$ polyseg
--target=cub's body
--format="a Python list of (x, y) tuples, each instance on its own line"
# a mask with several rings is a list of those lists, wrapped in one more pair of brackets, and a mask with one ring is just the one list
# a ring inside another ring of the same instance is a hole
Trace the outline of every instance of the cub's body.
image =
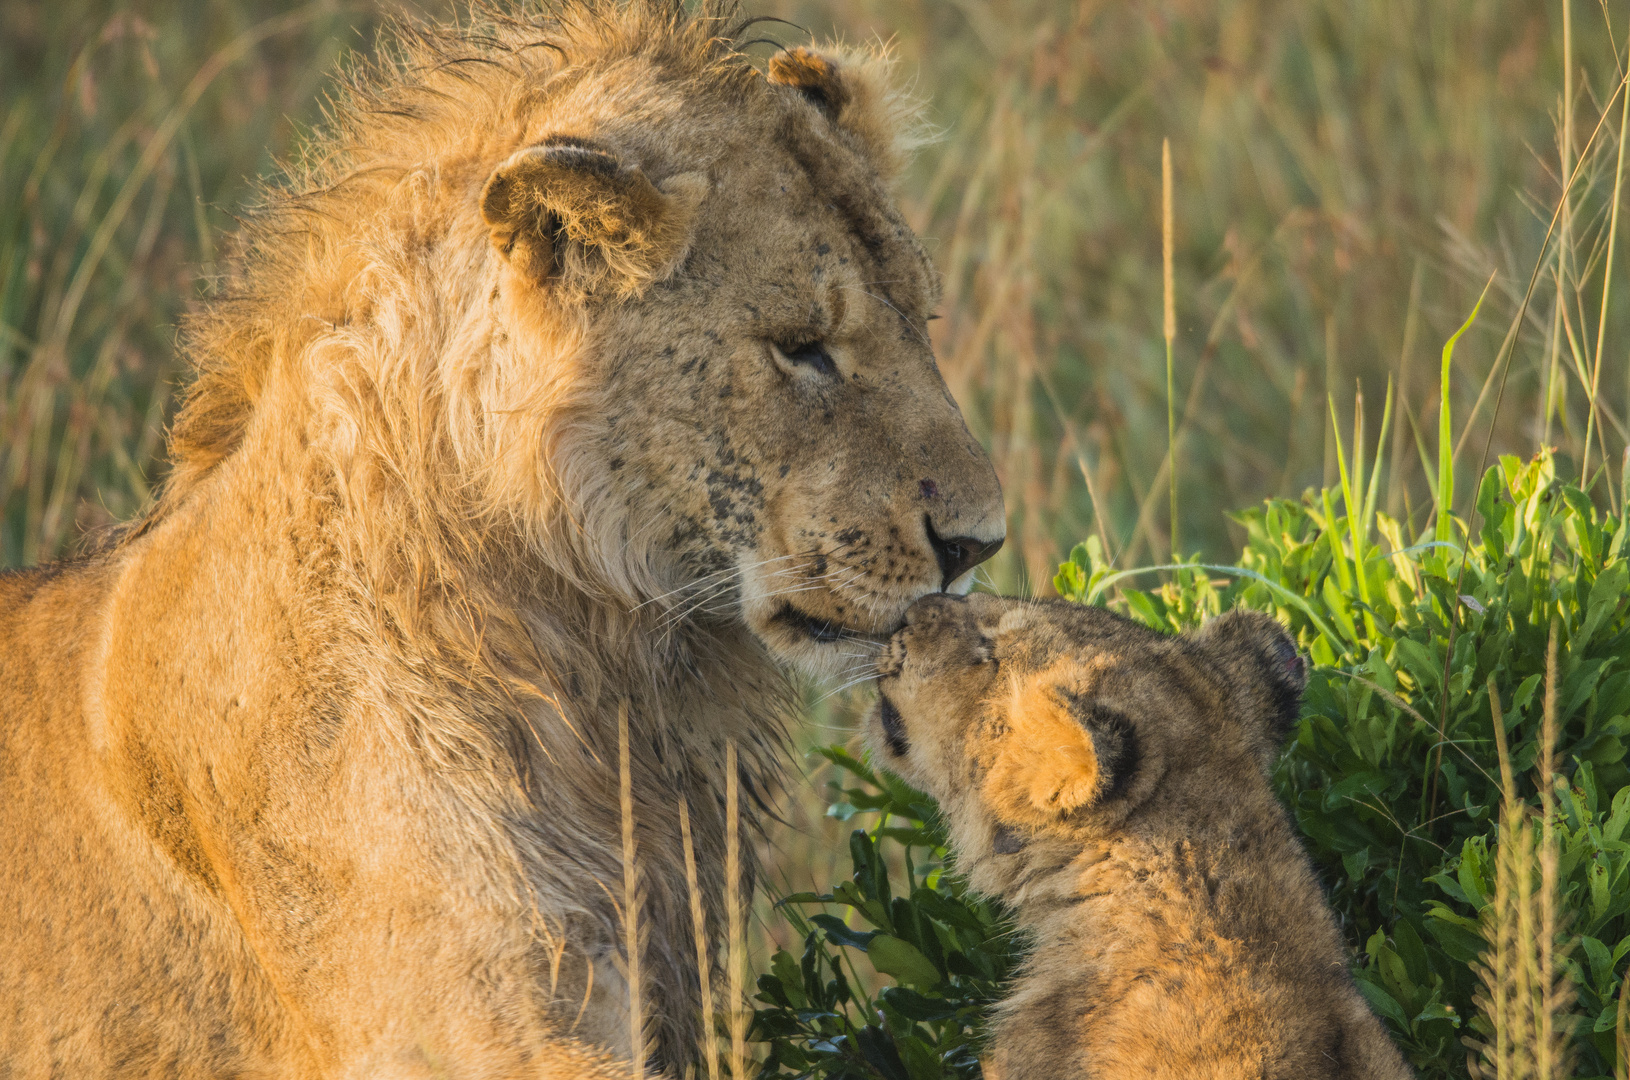
[(1155, 1077), (1216, 1080), (1402, 1080), (1412, 1074), (1350, 980), (1342, 941), (1314, 873), (1270, 787), (1266, 771), (1296, 711), (1305, 676), (1294, 647), (1270, 618), (1228, 615), (1195, 634), (1168, 639), (1097, 608), (974, 597), (919, 601), (881, 664), (881, 698), (874, 725), (882, 761), (941, 799), (960, 868), (978, 890), (1004, 898), (1033, 942), (1033, 956), (998, 1010), (990, 1069), (1005, 1080)]

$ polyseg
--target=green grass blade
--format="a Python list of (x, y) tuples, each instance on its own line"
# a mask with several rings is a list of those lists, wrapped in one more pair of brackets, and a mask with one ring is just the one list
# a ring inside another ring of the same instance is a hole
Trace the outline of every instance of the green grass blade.
[(1367, 538), (1376, 509), (1378, 494), (1378, 482), (1381, 471), (1382, 457), (1390, 427), (1394, 399), (1392, 378), (1389, 374), (1381, 428), (1379, 433), (1374, 465), (1370, 475), (1362, 513), (1361, 534)]
[[(1357, 536), (1351, 532), (1357, 511), (1344, 448), (1340, 435), (1332, 396), (1327, 395), (1334, 437), (1343, 499), (1353, 546), (1352, 563), (1361, 562), (1362, 554)], [(1350, 596), (1354, 590), (1354, 581), (1347, 554), (1342, 551), (1332, 505), (1327, 490), (1322, 494), (1333, 564), (1342, 591)]]
[(1083, 602), (1094, 605), (1107, 590), (1123, 580), (1140, 574), (1184, 570), (1200, 570), (1249, 579), (1264, 586), (1287, 605), (1303, 613), (1309, 621), (1333, 646), (1346, 644), (1344, 636), (1338, 634), (1318, 613), (1306, 599), (1260, 573), (1245, 567), (1196, 563), (1173, 563), (1173, 564), (1141, 567), (1120, 571), (1103, 578)]
[(1492, 273), (1471, 313), (1463, 324), (1447, 341), (1442, 351), (1437, 481), (1435, 493), (1436, 515), (1435, 540), (1444, 541), (1451, 539), (1454, 492), (1452, 420), (1450, 399), (1452, 355), (1455, 345), (1473, 324), (1494, 278)]

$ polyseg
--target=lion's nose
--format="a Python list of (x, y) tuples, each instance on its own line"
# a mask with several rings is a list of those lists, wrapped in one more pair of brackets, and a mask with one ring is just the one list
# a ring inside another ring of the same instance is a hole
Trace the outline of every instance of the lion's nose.
[(942, 571), (942, 591), (947, 591), (953, 582), (971, 569), (995, 555), (1003, 545), (1004, 538), (1000, 537), (988, 542), (971, 537), (957, 537), (943, 538), (938, 535), (930, 519), (925, 518), (927, 538)]

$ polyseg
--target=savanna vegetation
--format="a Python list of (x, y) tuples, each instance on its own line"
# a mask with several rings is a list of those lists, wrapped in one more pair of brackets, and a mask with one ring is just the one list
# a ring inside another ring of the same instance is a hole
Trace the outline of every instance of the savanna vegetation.
[[(946, 378), (995, 458), (1008, 495), (1011, 535), (986, 584), (1104, 604), (1173, 630), (1236, 603), (1279, 612), (1317, 663), (1302, 721), (1275, 775), (1346, 925), (1359, 983), (1424, 1077), (1624, 1076), (1622, 984), (1630, 959), (1630, 647), (1624, 466), (1630, 406), (1630, 306), (1620, 222), (1630, 13), (1582, 0), (1245, 0), (1118, 3), (1107, 0), (767, 0), (757, 35), (792, 44), (810, 33), (889, 38), (940, 132), (901, 185), (905, 207), (946, 276), (946, 301), (932, 332)], [(319, 115), (323, 81), (369, 40), (391, 5), (253, 0), (24, 0), (0, 6), (0, 565), (24, 565), (68, 553), (87, 531), (136, 511), (161, 477), (162, 434), (178, 385), (174, 320), (214, 285), (231, 217)], [(1023, 951), (993, 909), (956, 883), (928, 802), (844, 748), (865, 691), (814, 689), (809, 781), (794, 780), (782, 830), (768, 838), (772, 895), (742, 931), (755, 1017), (725, 1016), (727, 1072), (749, 1055), (771, 1074), (903, 1078), (978, 1075), (979, 1013)], [(1162, 144), (1170, 143), (1169, 214), (1162, 211)]]

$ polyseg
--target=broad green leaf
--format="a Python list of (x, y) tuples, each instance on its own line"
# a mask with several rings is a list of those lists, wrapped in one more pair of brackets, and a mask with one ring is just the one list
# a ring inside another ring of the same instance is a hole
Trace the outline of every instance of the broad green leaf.
[(810, 915), (810, 922), (820, 927), (824, 931), (827, 938), (832, 943), (867, 951), (871, 942), (878, 936), (876, 932), (858, 931), (849, 927), (836, 917), (822, 913)]
[(1354, 983), (1375, 1011), (1393, 1022), (1401, 1031), (1408, 1032), (1411, 1026), (1407, 1012), (1385, 988), (1365, 978), (1357, 978)]
[(1083, 599), (1087, 585), (1087, 576), (1080, 564), (1072, 560), (1059, 565), (1058, 571), (1053, 578), (1053, 586), (1061, 598), (1079, 602)]
[(1620, 561), (1605, 569), (1597, 577), (1591, 589), (1586, 607), (1584, 622), (1577, 636), (1577, 643), (1582, 645), (1588, 644), (1605, 619), (1626, 599), (1627, 590), (1630, 586), (1630, 561)]
[(911, 985), (921, 988), (930, 988), (938, 984), (941, 980), (938, 970), (916, 947), (901, 939), (888, 934), (879, 934), (871, 939), (866, 949), (867, 955), (873, 967), (880, 973), (893, 976)]
[(1584, 936), (1579, 939), (1579, 943), (1590, 963), (1592, 984), (1598, 988), (1610, 987), (1613, 980), (1613, 962), (1608, 949), (1602, 942), (1593, 937)]
[(1398, 661), (1411, 676), (1418, 688), (1434, 691), (1441, 680), (1443, 659), (1418, 641), (1408, 637), (1398, 639), (1395, 643), (1395, 655)]

